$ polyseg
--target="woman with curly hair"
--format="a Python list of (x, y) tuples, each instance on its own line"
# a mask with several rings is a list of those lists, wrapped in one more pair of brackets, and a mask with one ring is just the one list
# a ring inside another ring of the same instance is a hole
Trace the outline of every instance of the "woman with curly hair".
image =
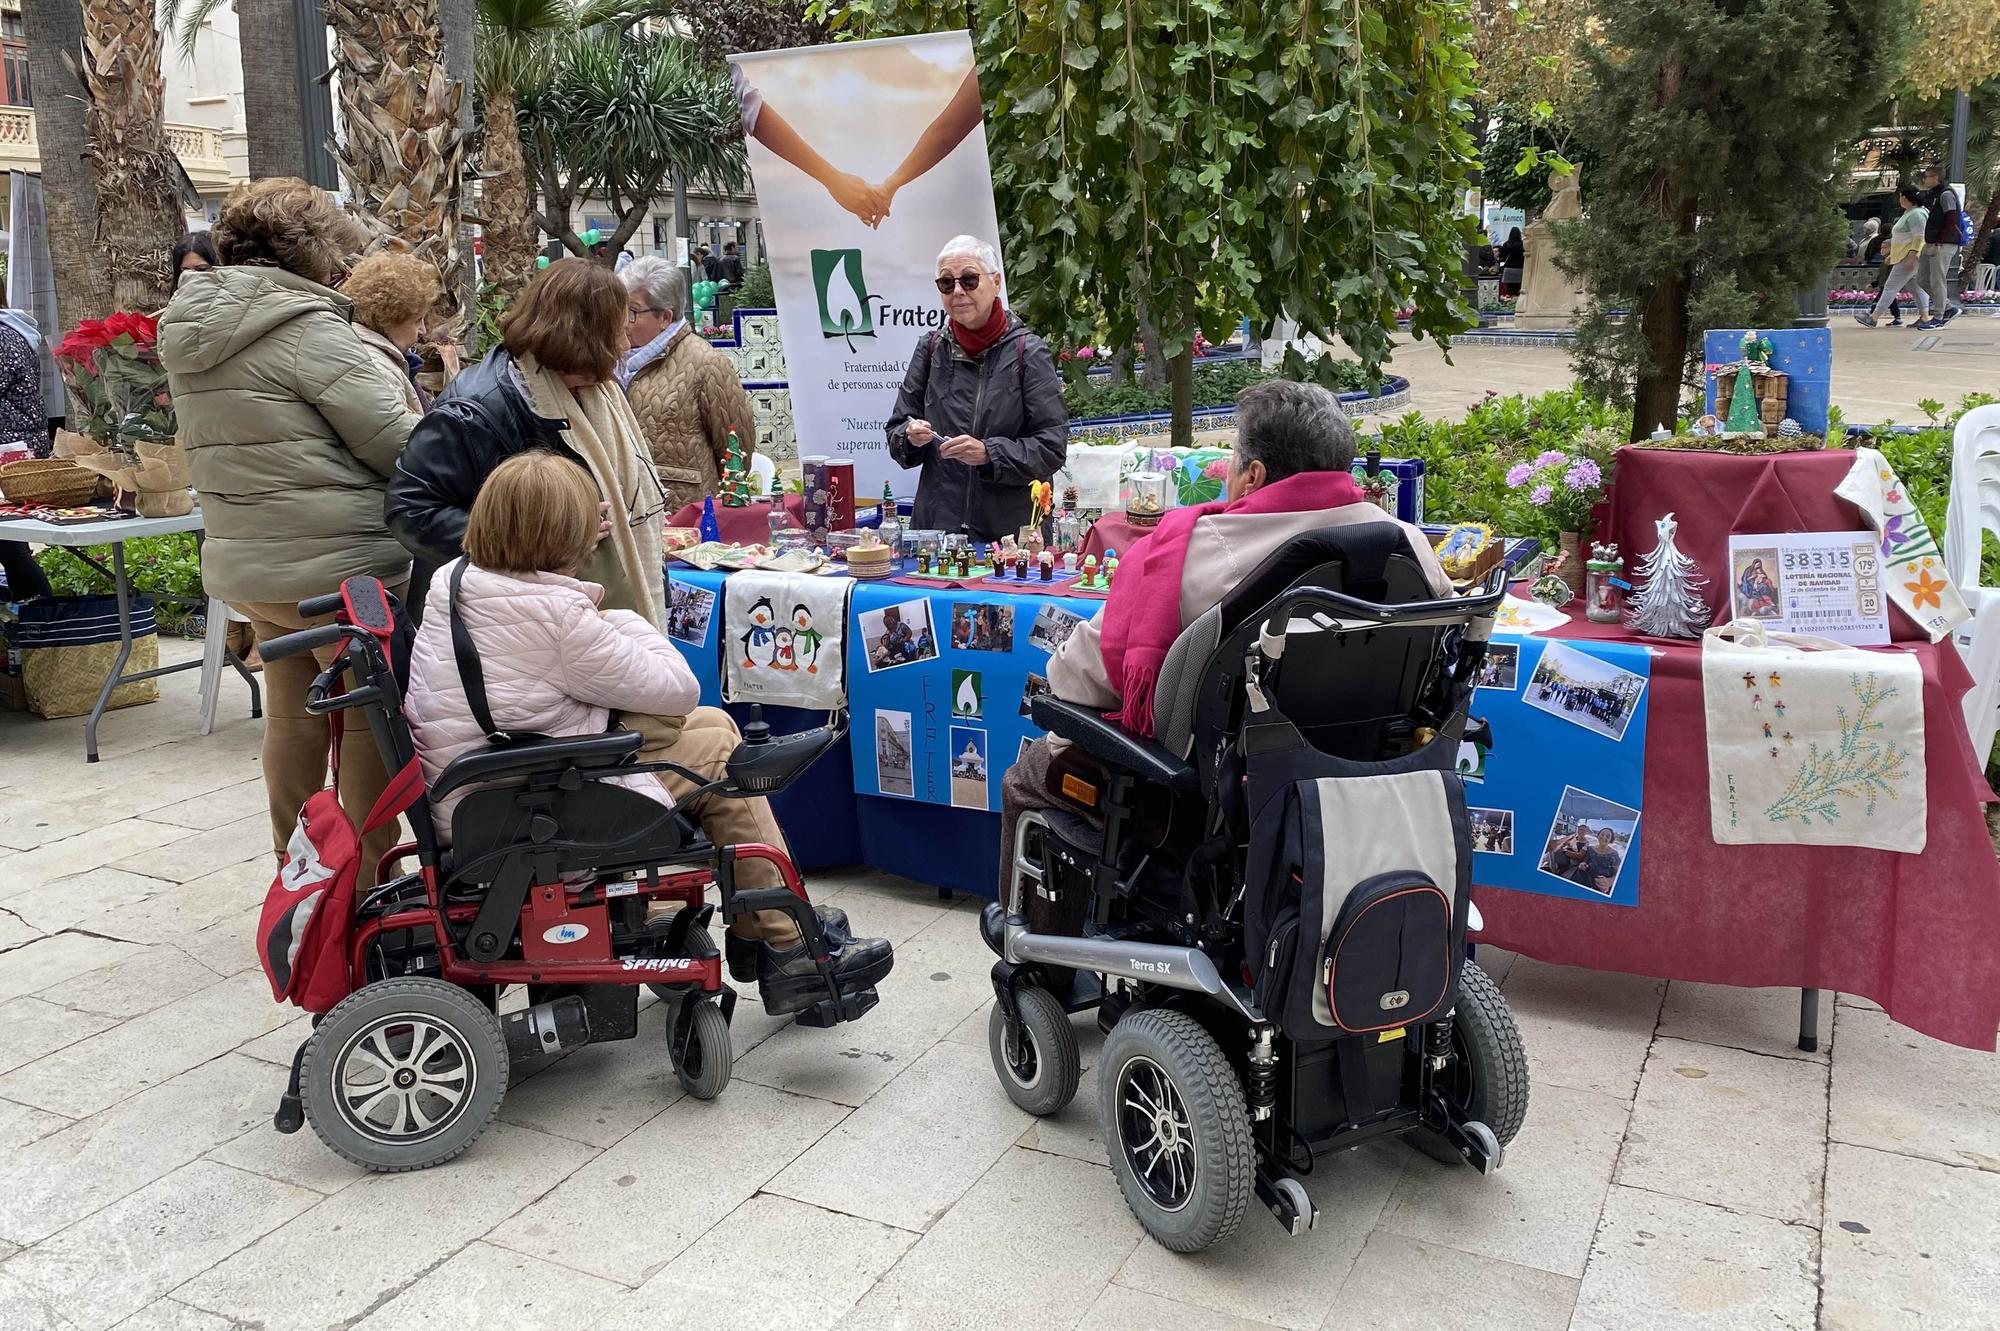
[(442, 290), (435, 268), (412, 254), (383, 251), (357, 263), (340, 290), (352, 303), (353, 326), (363, 342), (380, 355), (375, 366), (388, 372), (405, 397), (409, 409), (420, 413), (429, 406), (415, 382), (423, 362), (413, 349), (424, 336), (428, 316)]
[[(401, 594), (411, 561), (382, 521), (383, 495), (417, 416), (351, 322), (351, 302), (336, 291), (366, 234), (325, 192), (299, 179), (279, 178), (242, 185), (231, 193), (211, 234), (222, 266), (183, 275), (159, 326), (159, 348), (204, 520), (203, 576), (207, 589), (249, 619), (259, 643), (321, 622), (298, 616), (298, 601), (335, 590), (348, 576), (373, 575)], [(282, 855), (304, 801), (325, 784), (328, 722), (305, 712), (306, 688), (333, 653), (318, 662), (306, 655), (267, 663), (263, 762), (275, 851)], [(358, 825), (387, 780), (367, 727), (346, 731), (340, 770), (341, 800)], [(362, 843), (369, 866), (393, 843), (394, 821)]]

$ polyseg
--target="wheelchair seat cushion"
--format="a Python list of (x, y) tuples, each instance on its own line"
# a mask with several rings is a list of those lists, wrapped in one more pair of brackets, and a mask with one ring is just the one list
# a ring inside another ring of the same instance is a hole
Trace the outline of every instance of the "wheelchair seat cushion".
[(440, 800), (461, 787), (544, 772), (559, 772), (568, 766), (590, 771), (622, 765), (630, 761), (644, 740), (637, 732), (619, 730), (597, 735), (554, 738), (487, 748), (466, 753), (449, 763), (430, 786), (430, 797)]

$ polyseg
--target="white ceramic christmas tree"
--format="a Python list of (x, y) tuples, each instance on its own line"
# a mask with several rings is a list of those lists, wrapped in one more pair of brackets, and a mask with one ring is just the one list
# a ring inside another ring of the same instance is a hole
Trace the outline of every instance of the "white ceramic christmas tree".
[(1698, 638), (1710, 621), (1710, 611), (1700, 595), (1707, 581), (1698, 575), (1695, 563), (1678, 549), (1675, 517), (1671, 512), (1655, 523), (1659, 542), (1643, 560), (1637, 574), (1639, 585), (1631, 602), (1627, 622), (1635, 632), (1649, 637)]

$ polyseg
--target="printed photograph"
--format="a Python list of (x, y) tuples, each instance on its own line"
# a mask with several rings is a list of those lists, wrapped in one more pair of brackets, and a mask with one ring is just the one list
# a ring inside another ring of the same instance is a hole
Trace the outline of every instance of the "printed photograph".
[(1038, 695), (1050, 693), (1052, 690), (1048, 680), (1042, 675), (1030, 673), (1027, 677), (1019, 705), (1019, 714), (1024, 717), (1030, 716), (1032, 699)]
[(914, 797), (911, 713), (903, 711), (877, 710), (876, 715), (876, 744), (877, 785), (882, 795)]
[(938, 648), (930, 618), (929, 602), (922, 598), (861, 613), (859, 623), (870, 672), (937, 658)]
[(1043, 606), (1038, 613), (1032, 627), (1029, 641), (1031, 645), (1052, 653), (1060, 649), (1077, 626), (1083, 622), (1082, 618), (1054, 606)]
[(952, 606), (951, 644), (954, 649), (975, 651), (1006, 652), (1012, 649), (1014, 634), (1014, 606), (974, 602), (958, 602)]
[(669, 587), (668, 632), (670, 638), (696, 646), (704, 645), (707, 641), (716, 598), (716, 592), (674, 581)]
[(1781, 581), (1779, 556), (1777, 548), (1739, 548), (1731, 550), (1731, 583), (1732, 617), (1765, 620), (1777, 620), (1783, 617), (1780, 585)]
[(989, 744), (987, 730), (978, 727), (952, 726), (949, 731), (950, 761), (950, 797), (952, 806), (985, 810), (989, 808), (988, 791)]
[(1494, 643), (1489, 645), (1487, 657), (1482, 666), (1480, 676), (1476, 687), (1512, 691), (1517, 688), (1519, 645)]
[(1639, 811), (1571, 787), (1566, 787), (1546, 840), (1539, 871), (1608, 898), (1613, 895), (1620, 870), (1637, 831)]
[(1548, 642), (1522, 696), (1526, 704), (1616, 741), (1621, 740), (1646, 688), (1647, 678), (1591, 656), (1559, 642)]
[(1468, 807), (1472, 848), (1476, 852), (1513, 855), (1514, 815), (1512, 810)]

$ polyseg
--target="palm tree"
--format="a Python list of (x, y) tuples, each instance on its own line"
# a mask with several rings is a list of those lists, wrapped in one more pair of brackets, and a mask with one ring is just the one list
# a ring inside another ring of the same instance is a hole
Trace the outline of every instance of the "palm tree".
[[(88, 143), (83, 92), (68, 58), (82, 46), (81, 0), (40, 0), (24, 9), (27, 50), (41, 158), (46, 233), (53, 265), (60, 322), (69, 326), (86, 319), (100, 318), (110, 310), (107, 273), (94, 256), (95, 188), (85, 155)], [(58, 336), (62, 329), (44, 329), (45, 335)]]
[(94, 258), (108, 273), (113, 307), (128, 310), (154, 310), (166, 303), (172, 289), (168, 249), (183, 227), (179, 164), (168, 145), (163, 118), (164, 87), (160, 61), (161, 47), (152, 0), (88, 0), (82, 8), (82, 73), (88, 105), (89, 154), (95, 179), (97, 235)]
[(480, 158), (483, 265), (485, 282), (504, 300), (518, 291), (531, 275), (537, 248), (538, 229), (522, 144), (518, 106), (521, 87), (545, 82), (552, 66), (554, 45), (577, 31), (577, 12), (569, 0), (477, 0), (475, 78), (483, 110), (483, 136)]

